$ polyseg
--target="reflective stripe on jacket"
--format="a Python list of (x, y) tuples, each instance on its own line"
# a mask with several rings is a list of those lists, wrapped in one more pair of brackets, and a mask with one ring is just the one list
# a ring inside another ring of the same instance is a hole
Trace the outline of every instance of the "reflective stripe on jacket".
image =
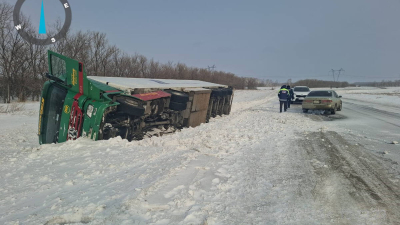
[(282, 101), (288, 101), (286, 100), (291, 97), (290, 96), (289, 90), (285, 89), (287, 88), (282, 88), (278, 93), (279, 100)]

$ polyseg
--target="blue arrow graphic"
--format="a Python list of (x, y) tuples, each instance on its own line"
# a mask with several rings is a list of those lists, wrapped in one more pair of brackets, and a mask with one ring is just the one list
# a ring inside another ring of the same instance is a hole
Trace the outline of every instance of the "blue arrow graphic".
[(41, 10), (40, 23), (39, 30), (39, 34), (46, 34), (45, 16), (44, 13), (43, 0), (42, 1)]

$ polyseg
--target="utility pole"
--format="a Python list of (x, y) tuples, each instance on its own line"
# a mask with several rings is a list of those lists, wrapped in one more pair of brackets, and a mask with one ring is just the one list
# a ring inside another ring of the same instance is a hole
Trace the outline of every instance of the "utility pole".
[[(338, 70), (331, 69), (330, 72), (332, 72), (333, 78), (333, 80), (334, 82), (338, 82), (339, 80), (339, 78), (342, 72), (344, 73), (346, 71), (342, 68)], [(338, 72), (338, 74), (336, 78), (335, 77), (335, 73)]]
[(216, 67), (215, 65), (211, 66), (208, 66), (208, 70), (210, 71), (212, 75), (214, 75), (214, 71)]
[(339, 73), (337, 79), (337, 83), (339, 81), (339, 77), (342, 71), (344, 74), (345, 70), (342, 68), (338, 70)]
[(331, 70), (333, 77), (333, 82), (335, 82), (335, 71), (336, 70), (332, 69)]
[(208, 66), (208, 70), (214, 72), (214, 71), (216, 67), (215, 65), (211, 66)]

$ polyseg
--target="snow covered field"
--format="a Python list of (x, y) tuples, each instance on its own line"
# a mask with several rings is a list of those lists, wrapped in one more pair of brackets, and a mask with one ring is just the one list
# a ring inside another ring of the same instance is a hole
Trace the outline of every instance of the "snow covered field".
[(367, 87), (359, 87), (355, 88), (348, 88), (338, 89), (337, 93), (342, 94), (344, 98), (357, 100), (361, 101), (365, 101), (373, 103), (381, 103), (393, 106), (400, 106), (400, 87), (375, 88)]
[[(379, 157), (340, 137), (339, 128), (332, 123), (324, 123), (315, 119), (313, 115), (301, 114), (301, 106), (295, 105), (286, 113), (279, 113), (276, 90), (236, 90), (231, 115), (216, 118), (195, 128), (187, 128), (173, 134), (131, 142), (117, 138), (106, 141), (93, 141), (85, 139), (64, 143), (39, 146), (36, 134), (38, 103), (28, 103), (23, 111), (10, 114), (0, 114), (0, 224), (155, 224), (197, 224), (201, 225), (234, 224), (396, 224), (400, 207), (399, 178), (395, 174), (387, 175), (387, 169)], [(350, 90), (342, 90), (347, 95), (361, 96)]]

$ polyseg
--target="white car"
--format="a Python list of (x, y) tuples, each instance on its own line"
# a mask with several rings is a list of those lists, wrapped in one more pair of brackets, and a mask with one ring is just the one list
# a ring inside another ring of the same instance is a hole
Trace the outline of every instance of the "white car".
[(310, 91), (309, 87), (305, 86), (297, 86), (293, 88), (294, 95), (294, 99), (292, 99), (291, 103), (298, 102), (302, 102), (306, 96), (310, 93)]

